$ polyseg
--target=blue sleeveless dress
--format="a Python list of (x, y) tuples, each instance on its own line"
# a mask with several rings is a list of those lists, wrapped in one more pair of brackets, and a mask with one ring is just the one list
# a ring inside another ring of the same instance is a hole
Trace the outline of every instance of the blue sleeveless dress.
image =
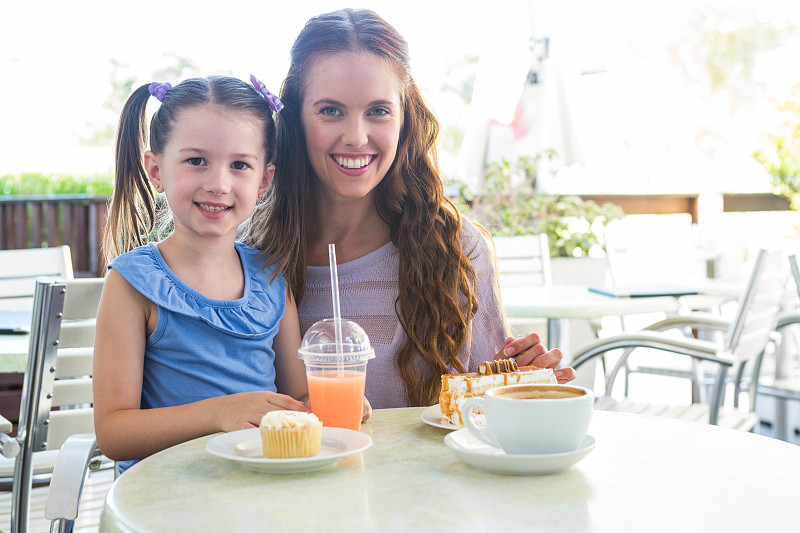
[[(236, 393), (261, 390), (276, 392), (273, 341), (285, 311), (286, 288), (282, 275), (272, 280), (274, 268), (264, 269), (260, 253), (240, 243), (235, 244), (242, 264), (245, 283), (243, 298), (235, 300), (214, 300), (204, 296), (184, 283), (169, 269), (155, 244), (151, 243), (113, 259), (107, 268), (115, 270), (139, 292), (159, 307), (156, 329), (146, 340), (141, 405), (142, 409), (181, 405), (209, 398)], [(120, 471), (130, 466), (120, 463)]]

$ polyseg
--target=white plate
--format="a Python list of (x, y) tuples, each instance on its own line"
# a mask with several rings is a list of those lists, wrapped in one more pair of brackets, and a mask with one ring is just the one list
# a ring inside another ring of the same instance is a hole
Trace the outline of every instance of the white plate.
[(436, 427), (453, 430), (458, 429), (462, 429), (465, 427), (459, 424), (457, 425), (444, 421), (442, 415), (439, 404), (435, 404), (426, 408), (421, 412), (420, 416), (423, 422)]
[(225, 433), (212, 438), (206, 444), (207, 451), (222, 458), (239, 463), (244, 468), (258, 472), (285, 474), (309, 472), (319, 470), (335, 463), (342, 457), (365, 450), (372, 445), (371, 437), (358, 431), (331, 427), (323, 427), (321, 449), (319, 454), (313, 457), (277, 459), (263, 457), (260, 428), (253, 428)]
[(477, 439), (467, 430), (459, 430), (445, 436), (444, 440), (446, 445), (450, 448), (466, 463), (476, 468), (494, 473), (520, 475), (536, 475), (554, 473), (566, 469), (579, 461), (595, 448), (595, 439), (587, 434), (576, 451), (550, 454), (507, 454), (501, 449), (490, 446)]
[[(436, 427), (452, 430), (464, 429), (463, 424), (453, 424), (444, 420), (441, 412), (439, 403), (426, 408), (421, 412), (420, 416), (423, 422)], [(485, 424), (485, 415), (481, 414), (474, 415), (475, 423), (480, 426)]]

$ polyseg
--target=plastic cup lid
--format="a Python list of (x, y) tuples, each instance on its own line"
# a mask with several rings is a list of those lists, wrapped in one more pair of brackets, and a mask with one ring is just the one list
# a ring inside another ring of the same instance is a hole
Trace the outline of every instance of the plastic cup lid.
[(341, 320), (341, 350), (337, 348), (335, 325), (334, 319), (324, 319), (311, 326), (304, 336), (298, 353), (298, 357), (308, 362), (322, 362), (340, 359), (344, 362), (363, 362), (375, 357), (373, 348), (365, 331), (355, 322), (348, 320)]

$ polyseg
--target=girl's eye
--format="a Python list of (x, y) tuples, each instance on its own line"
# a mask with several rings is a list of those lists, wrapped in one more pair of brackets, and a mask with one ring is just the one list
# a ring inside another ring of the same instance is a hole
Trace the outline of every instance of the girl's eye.
[(341, 115), (341, 114), (340, 110), (334, 107), (330, 106), (326, 107), (325, 107), (320, 110), (320, 114), (324, 115), (335, 116)]
[(389, 110), (385, 108), (376, 108), (370, 111), (371, 116), (372, 115), (379, 116), (385, 116), (391, 114)]
[(241, 161), (237, 161), (233, 163), (232, 164), (232, 168), (233, 168), (237, 170), (244, 170), (250, 167), (247, 163)]
[(201, 157), (192, 157), (187, 160), (190, 165), (199, 166), (204, 164), (204, 159)]

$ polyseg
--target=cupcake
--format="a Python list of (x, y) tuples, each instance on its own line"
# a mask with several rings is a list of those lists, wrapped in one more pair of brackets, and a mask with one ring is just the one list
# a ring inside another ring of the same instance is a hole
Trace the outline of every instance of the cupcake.
[(260, 431), (262, 439), (263, 455), (267, 458), (287, 458), (310, 457), (318, 454), (321, 446), (321, 436), (322, 424), (315, 414), (297, 411), (277, 410), (266, 413), (260, 422)]

